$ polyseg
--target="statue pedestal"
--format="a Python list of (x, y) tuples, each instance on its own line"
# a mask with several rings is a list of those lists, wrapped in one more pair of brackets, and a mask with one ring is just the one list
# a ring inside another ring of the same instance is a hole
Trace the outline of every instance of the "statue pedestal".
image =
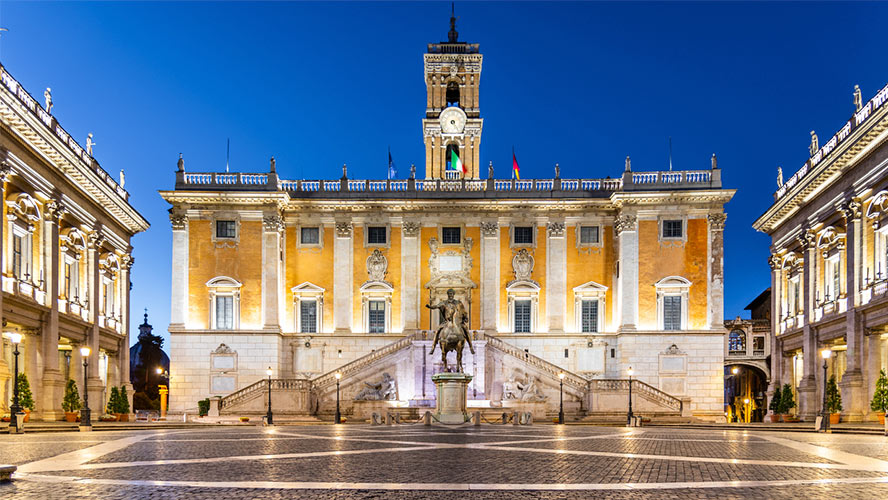
[(464, 424), (469, 418), (467, 411), (467, 387), (473, 376), (463, 373), (438, 373), (431, 377), (437, 388), (437, 405), (435, 417), (440, 422), (444, 424)]

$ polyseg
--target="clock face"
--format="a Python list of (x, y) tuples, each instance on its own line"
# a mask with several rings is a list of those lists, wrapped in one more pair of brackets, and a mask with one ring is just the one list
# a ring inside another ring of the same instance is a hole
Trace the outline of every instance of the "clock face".
[(449, 134), (455, 134), (462, 133), (465, 127), (467, 118), (465, 112), (461, 109), (457, 107), (449, 107), (442, 111), (439, 117), (440, 124), (443, 132)]

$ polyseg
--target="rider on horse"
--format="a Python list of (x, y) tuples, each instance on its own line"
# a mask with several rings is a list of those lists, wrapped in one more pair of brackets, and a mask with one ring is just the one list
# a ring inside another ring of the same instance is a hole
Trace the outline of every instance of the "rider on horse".
[(474, 354), (475, 352), (473, 348), (469, 332), (469, 318), (461, 301), (454, 299), (454, 289), (447, 289), (447, 299), (437, 304), (431, 305), (427, 304), (426, 307), (430, 309), (440, 309), (440, 314), (439, 325), (436, 331), (430, 354), (433, 353), (438, 342), (441, 331), (447, 324), (453, 322), (454, 314), (458, 311), (460, 312), (461, 324), (456, 325), (462, 332), (470, 351)]

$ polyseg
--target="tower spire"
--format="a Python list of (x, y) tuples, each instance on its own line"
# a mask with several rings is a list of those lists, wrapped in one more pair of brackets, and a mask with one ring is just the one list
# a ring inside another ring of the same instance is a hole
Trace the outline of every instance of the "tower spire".
[(453, 1), (451, 5), (452, 9), (450, 21), (450, 30), (448, 34), (448, 41), (451, 43), (457, 43), (458, 39), (458, 32), (456, 29), (456, 20), (454, 3)]

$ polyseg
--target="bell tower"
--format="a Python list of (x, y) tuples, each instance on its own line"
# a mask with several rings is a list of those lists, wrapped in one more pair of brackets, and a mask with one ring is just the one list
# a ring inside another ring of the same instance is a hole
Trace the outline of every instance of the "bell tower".
[[(459, 41), (455, 16), (452, 11), (447, 42), (428, 44), (428, 52), (424, 56), (424, 71), (427, 90), (427, 107), (423, 125), (423, 132), (426, 151), (426, 179), (479, 179), (479, 161), (480, 144), (483, 121), (480, 117), (479, 96), (480, 78), (482, 66), (482, 56), (479, 52), (479, 45)], [(452, 161), (454, 151), (464, 167), (465, 174)]]

